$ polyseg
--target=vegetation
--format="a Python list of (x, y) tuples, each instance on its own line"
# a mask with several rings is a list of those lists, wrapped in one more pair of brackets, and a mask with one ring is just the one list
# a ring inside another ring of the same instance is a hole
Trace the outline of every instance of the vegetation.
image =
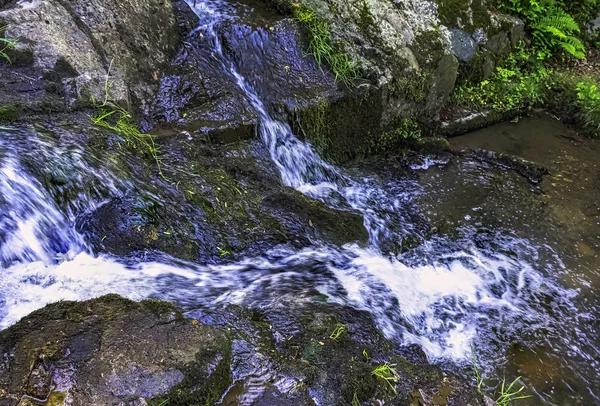
[(532, 35), (537, 56), (541, 59), (546, 59), (554, 54), (556, 49), (560, 49), (577, 58), (585, 59), (585, 46), (578, 36), (581, 32), (579, 25), (573, 16), (566, 11), (563, 4), (560, 0), (506, 0), (501, 3), (502, 9), (521, 18), (526, 23), (526, 28)]
[[(18, 45), (19, 41), (15, 39), (10, 39), (2, 37), (0, 37), (0, 59), (4, 59), (8, 61), (10, 64), (11, 60), (7, 52), (10, 50), (14, 48)], [(7, 27), (3, 26), (4, 27), (0, 27), (0, 34), (3, 34)]]
[(341, 324), (338, 323), (335, 328), (333, 332), (331, 333), (329, 338), (335, 341), (339, 340), (342, 335), (347, 331), (345, 325)]
[(112, 61), (107, 74), (105, 85), (105, 97), (102, 103), (98, 103), (92, 96), (92, 103), (97, 110), (95, 115), (91, 119), (92, 123), (97, 126), (110, 130), (121, 136), (127, 146), (133, 150), (140, 152), (154, 160), (156, 163), (160, 176), (164, 178), (163, 172), (162, 172), (158, 146), (155, 144), (153, 135), (142, 133), (142, 132), (130, 113), (116, 102), (109, 99), (110, 89), (114, 83), (109, 81), (109, 77), (112, 66)]
[(479, 82), (466, 81), (456, 87), (451, 99), (455, 105), (473, 108), (489, 108), (495, 111), (504, 112), (527, 110), (542, 105), (544, 101), (544, 95), (547, 88), (547, 81), (551, 71), (532, 55), (521, 45), (517, 50), (508, 57), (502, 66), (497, 67), (490, 78)]
[(525, 399), (531, 397), (530, 395), (521, 395), (522, 391), (524, 390), (524, 386), (520, 386), (517, 390), (514, 389), (515, 385), (520, 381), (521, 377), (520, 376), (513, 380), (507, 387), (505, 377), (502, 382), (499, 395), (495, 402), (499, 406), (507, 406), (511, 404), (515, 401), (521, 399)]
[(372, 372), (372, 375), (378, 378), (385, 380), (392, 390), (393, 390), (394, 394), (397, 394), (394, 384), (396, 382), (399, 380), (398, 374), (395, 368), (395, 364), (383, 363), (375, 368)]
[(328, 64), (335, 75), (337, 81), (342, 82), (349, 87), (358, 76), (359, 70), (357, 66), (350, 55), (342, 49), (341, 44), (334, 44), (331, 37), (330, 21), (320, 18), (312, 11), (307, 8), (303, 5), (296, 3), (294, 6), (294, 16), (308, 31), (310, 35), (310, 42), (308, 47), (308, 51), (315, 59), (319, 65)]
[(579, 119), (586, 130), (592, 135), (599, 136), (600, 132), (600, 91), (597, 82), (589, 78), (584, 78), (583, 80), (578, 82), (576, 86), (577, 94), (577, 103)]
[[(495, 402), (497, 406), (510, 406), (514, 401), (531, 397), (530, 395), (521, 395), (525, 388), (522, 384), (519, 389), (515, 389), (521, 378), (520, 376), (507, 385), (504, 377), (500, 386), (499, 393), (496, 391), (495, 398), (496, 396)], [(474, 361), (473, 368), (476, 378), (478, 394), (484, 394), (483, 388), (484, 382), (483, 378), (479, 370), (477, 358), (473, 348), (472, 353)]]

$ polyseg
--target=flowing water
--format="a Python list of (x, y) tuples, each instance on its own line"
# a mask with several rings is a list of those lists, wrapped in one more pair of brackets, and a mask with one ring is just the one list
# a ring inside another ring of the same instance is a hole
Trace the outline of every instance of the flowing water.
[[(353, 244), (337, 247), (326, 243), (298, 250), (282, 245), (259, 256), (224, 265), (199, 265), (156, 254), (152, 261), (95, 254), (75, 225), (79, 219), (113, 198), (147, 187), (131, 173), (124, 173), (112, 159), (90, 153), (77, 138), (51, 138), (38, 126), (22, 126), (11, 131), (0, 130), (0, 263), (3, 267), (0, 282), (0, 327), (5, 328), (46, 303), (62, 299), (75, 301), (114, 292), (134, 299), (153, 297), (172, 301), (188, 311), (232, 302), (268, 311), (288, 302), (303, 306), (326, 295), (328, 301), (368, 311), (386, 336), (401, 344), (419, 344), (432, 362), (440, 362), (451, 368), (470, 367), (474, 348), (488, 376), (524, 374), (524, 383), (538, 396), (529, 404), (592, 404), (600, 402), (597, 324), (595, 313), (600, 308), (592, 295), (582, 294), (581, 285), (566, 282), (572, 265), (564, 260), (559, 238), (545, 238), (545, 233), (521, 233), (503, 224), (488, 224), (484, 220), (490, 207), (463, 193), (470, 188), (483, 194), (483, 190), (498, 187), (497, 202), (509, 212), (531, 209), (519, 207), (534, 190), (526, 181), (509, 171), (492, 168), (470, 158), (424, 160), (413, 166), (408, 176), (381, 169), (344, 171), (323, 161), (309, 144), (296, 138), (287, 124), (273, 119), (263, 101), (222, 49), (217, 28), (235, 15), (227, 3), (188, 1), (202, 22), (189, 39), (199, 36), (210, 43), (212, 61), (237, 84), (260, 117), (259, 136), (280, 173), (280, 181), (334, 208), (358, 210), (370, 237), (366, 248)], [(414, 219), (419, 214), (435, 223), (436, 212), (446, 220), (460, 213), (451, 226), (453, 232), (427, 230)], [(417, 236), (421, 244), (398, 255), (392, 252), (408, 236)], [(514, 222), (510, 226), (527, 230), (527, 225)], [(544, 376), (531, 370), (552, 370)]]

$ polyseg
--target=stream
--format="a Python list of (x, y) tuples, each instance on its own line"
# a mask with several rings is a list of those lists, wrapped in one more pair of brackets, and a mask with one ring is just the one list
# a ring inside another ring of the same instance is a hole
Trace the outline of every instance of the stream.
[[(116, 156), (92, 149), (79, 127), (54, 127), (46, 123), (24, 124), (0, 132), (0, 328), (8, 327), (35, 310), (58, 300), (82, 300), (113, 292), (132, 299), (156, 298), (170, 301), (191, 313), (235, 303), (267, 312), (287, 305), (310, 313), (311, 303), (323, 300), (369, 312), (386, 337), (401, 345), (419, 344), (430, 360), (458, 373), (470, 374), (474, 354), (491, 387), (505, 376), (508, 381), (520, 376), (532, 397), (518, 404), (583, 405), (600, 404), (600, 339), (597, 334), (600, 305), (600, 222), (600, 186), (596, 178), (600, 148), (594, 143), (580, 156), (567, 128), (547, 117), (528, 118), (517, 124), (507, 123), (452, 140), (455, 149), (482, 147), (507, 153), (523, 153), (522, 143), (540, 144), (545, 136), (554, 140), (546, 156), (524, 156), (554, 170), (541, 183), (532, 183), (514, 171), (468, 153), (415, 156), (409, 164), (397, 157), (376, 158), (342, 169), (323, 161), (309, 143), (296, 138), (288, 124), (274, 118), (267, 105), (223, 50), (217, 27), (233, 17), (228, 4), (187, 0), (202, 22), (190, 38), (200, 34), (210, 44), (212, 63), (236, 83), (258, 115), (260, 140), (251, 141), (252, 148), (266, 153), (277, 170), (278, 181), (335, 210), (361, 214), (368, 234), (367, 244), (351, 243), (340, 246), (321, 239), (301, 248), (284, 243), (245, 258), (197, 263), (157, 251), (147, 255), (118, 255), (100, 252), (88, 240), (81, 220), (113, 200), (143, 193), (168, 204), (179, 188), (144, 172), (125, 168)], [(563, 170), (579, 163), (568, 160), (571, 156), (590, 171), (567, 174)], [(481, 145), (494, 137), (501, 144)], [(589, 213), (576, 223), (577, 213)]]

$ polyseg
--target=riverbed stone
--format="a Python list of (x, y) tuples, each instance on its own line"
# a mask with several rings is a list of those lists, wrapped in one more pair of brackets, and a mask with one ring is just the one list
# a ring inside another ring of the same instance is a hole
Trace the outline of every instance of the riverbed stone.
[(169, 303), (151, 300), (136, 303), (114, 295), (110, 295), (85, 302), (59, 302), (32, 313), (15, 326), (0, 332), (0, 352), (5, 355), (0, 363), (0, 404), (5, 405), (117, 405), (144, 405), (153, 398), (183, 390), (191, 400), (195, 396), (195, 405), (215, 400), (211, 394), (224, 392), (231, 381), (229, 366), (231, 347), (229, 338), (221, 331), (190, 319), (183, 319), (181, 312)]
[[(174, 305), (156, 300), (146, 300), (136, 303), (114, 294), (82, 302), (58, 302), (34, 312), (0, 334), (0, 349), (4, 355), (0, 363), (0, 404), (8, 406), (159, 405), (164, 404), (194, 406), (212, 405), (222, 400), (224, 404), (243, 401), (256, 406), (294, 406), (303, 405), (344, 406), (357, 401), (367, 404), (420, 405), (419, 399), (447, 405), (484, 404), (473, 384), (428, 363), (424, 354), (416, 347), (396, 348), (379, 331), (368, 313), (334, 304), (316, 303), (309, 313), (290, 302), (282, 315), (278, 309), (271, 313), (229, 305), (225, 307), (192, 311), (186, 319)], [(390, 364), (398, 381), (389, 382), (374, 375), (372, 370), (386, 363)]]

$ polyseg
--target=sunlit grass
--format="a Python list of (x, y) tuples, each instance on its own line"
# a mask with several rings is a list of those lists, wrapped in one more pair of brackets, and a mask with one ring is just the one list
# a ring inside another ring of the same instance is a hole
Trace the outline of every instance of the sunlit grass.
[[(2, 58), (6, 60), (10, 63), (11, 63), (11, 59), (7, 53), (7, 51), (16, 47), (19, 43), (20, 42), (16, 39), (12, 39), (1, 37), (0, 38), (0, 58)], [(6, 30), (7, 26), (2, 26), (4, 27), (0, 27), (0, 34), (1, 34)]]
[(396, 364), (383, 363), (375, 368), (371, 373), (376, 377), (385, 380), (396, 395), (397, 393), (394, 384), (396, 382), (399, 380), (398, 374), (395, 368)]
[(359, 75), (359, 70), (349, 54), (343, 51), (339, 45), (332, 43), (330, 22), (324, 19), (320, 18), (312, 11), (300, 4), (294, 4), (294, 15), (298, 22), (305, 26), (310, 33), (311, 39), (308, 49), (308, 53), (311, 54), (319, 65), (327, 63), (335, 75), (336, 81), (340, 81), (349, 86)]

